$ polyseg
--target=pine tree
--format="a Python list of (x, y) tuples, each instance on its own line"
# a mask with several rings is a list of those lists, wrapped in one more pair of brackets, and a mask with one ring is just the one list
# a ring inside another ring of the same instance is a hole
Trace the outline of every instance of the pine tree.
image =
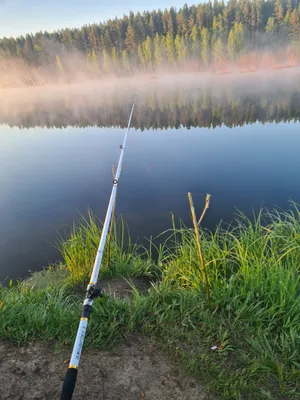
[(156, 33), (158, 33), (159, 28), (158, 25), (158, 17), (156, 13), (154, 12), (153, 12), (150, 18), (149, 27), (150, 29), (150, 33), (151, 37), (154, 37)]
[(210, 37), (209, 32), (207, 28), (203, 28), (201, 31), (201, 40), (202, 44), (201, 55), (203, 63), (204, 66), (207, 67), (209, 63), (210, 59)]
[(277, 23), (280, 24), (283, 20), (284, 15), (283, 11), (282, 0), (276, 0), (274, 8), (275, 8), (275, 14)]
[(259, 31), (262, 20), (262, 0), (255, 0), (255, 4), (256, 18), (256, 46), (258, 46), (259, 36)]
[(274, 18), (273, 17), (269, 17), (265, 29), (266, 37), (268, 41), (270, 48), (272, 49), (274, 45), (274, 40), (276, 33), (277, 29), (277, 25)]
[(229, 33), (227, 47), (228, 55), (229, 59), (233, 61), (234, 60), (236, 55), (235, 48), (235, 38), (234, 31), (232, 28)]
[(147, 65), (147, 69), (152, 70), (153, 64), (153, 45), (152, 40), (150, 36), (147, 36), (147, 38), (143, 43), (143, 51), (145, 59)]
[(87, 54), (87, 63), (91, 70), (96, 72), (99, 69), (97, 57), (95, 50), (92, 50), (91, 54), (89, 51)]
[(297, 9), (294, 9), (290, 15), (289, 21), (290, 29), (289, 35), (290, 35), (291, 40), (295, 43), (296, 43), (300, 44), (300, 15)]
[(136, 47), (136, 43), (135, 32), (131, 24), (130, 26), (129, 24), (126, 35), (126, 39), (125, 44), (126, 44), (126, 48), (129, 52), (133, 52), (134, 51)]
[(89, 45), (90, 49), (93, 51), (97, 51), (98, 49), (98, 41), (97, 36), (96, 29), (93, 25), (92, 27), (90, 27), (88, 35)]
[(163, 33), (167, 35), (168, 29), (169, 13), (167, 9), (165, 9), (163, 13), (162, 19), (163, 25)]
[(129, 59), (128, 55), (126, 50), (124, 49), (122, 53), (122, 61), (124, 70), (129, 74), (131, 73), (131, 71)]
[(161, 39), (158, 33), (156, 33), (154, 40), (154, 59), (156, 67), (160, 67), (162, 65), (163, 59), (163, 54), (162, 50)]
[(228, 55), (230, 60), (234, 60), (236, 59), (243, 53), (245, 45), (245, 34), (244, 29), (242, 24), (240, 23), (235, 22), (233, 27), (230, 31), (228, 39), (228, 46), (227, 44), (228, 51)]
[(266, 25), (265, 30), (266, 33), (272, 33), (276, 31), (276, 26), (275, 19), (273, 17), (269, 17), (269, 18)]
[(59, 56), (57, 54), (56, 57), (56, 68), (58, 75), (62, 76), (63, 74), (64, 76), (64, 69)]
[(215, 40), (213, 47), (213, 53), (214, 61), (218, 63), (219, 64), (223, 61), (224, 57), (224, 52), (223, 50), (224, 46), (222, 42), (221, 38), (219, 38)]
[(31, 36), (27, 34), (25, 40), (24, 47), (24, 51), (26, 58), (30, 64), (34, 62), (34, 52), (33, 41)]
[(110, 73), (111, 71), (111, 60), (109, 55), (105, 49), (102, 51), (103, 63), (103, 71), (106, 73)]
[(117, 51), (115, 47), (113, 47), (112, 50), (111, 54), (112, 64), (114, 70), (118, 75), (120, 71), (119, 59)]
[(177, 34), (175, 38), (175, 43), (174, 41), (175, 46), (176, 54), (178, 60), (180, 64), (182, 63), (183, 55), (183, 50), (182, 45), (181, 36)]
[(165, 40), (165, 47), (167, 55), (168, 60), (171, 65), (174, 65), (175, 63), (176, 56), (175, 52), (175, 48), (173, 35), (169, 32), (168, 33)]
[(254, 46), (254, 31), (256, 24), (256, 11), (255, 2), (256, 1), (252, 0), (251, 5), (251, 34), (252, 46)]
[(183, 35), (180, 40), (180, 50), (178, 54), (178, 62), (183, 68), (188, 60), (189, 50), (189, 44), (188, 39), (184, 39)]
[(198, 27), (195, 25), (194, 25), (191, 31), (190, 37), (191, 47), (191, 54), (193, 59), (196, 60), (199, 58), (200, 54), (200, 35)]
[(140, 65), (141, 65), (143, 70), (146, 71), (146, 62), (143, 51), (142, 46), (143, 45), (138, 45), (138, 54)]

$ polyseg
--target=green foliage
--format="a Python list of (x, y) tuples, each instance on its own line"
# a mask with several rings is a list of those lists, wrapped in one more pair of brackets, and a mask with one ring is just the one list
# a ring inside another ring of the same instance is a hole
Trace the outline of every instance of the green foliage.
[(92, 68), (96, 71), (98, 71), (99, 66), (98, 63), (96, 52), (94, 49), (91, 54), (91, 62)]
[(273, 17), (269, 17), (269, 18), (266, 25), (265, 30), (266, 33), (270, 33), (275, 31), (276, 30), (276, 26), (275, 19)]
[[(89, 211), (87, 218), (82, 216), (78, 222), (73, 224), (72, 230), (67, 240), (61, 238), (58, 247), (62, 255), (64, 264), (69, 272), (68, 280), (74, 284), (87, 281), (92, 270), (100, 240), (102, 229), (102, 224)], [(107, 257), (107, 248), (105, 248), (102, 261), (101, 274), (114, 276), (120, 273), (124, 276), (152, 275), (155, 271), (155, 264), (149, 261), (143, 262), (141, 256), (144, 250), (136, 245), (131, 243), (129, 233), (122, 218), (121, 218), (113, 224), (112, 236), (110, 240), (110, 266), (108, 266)]]
[(151, 37), (147, 36), (147, 38), (143, 43), (143, 49), (145, 60), (146, 65), (149, 70), (152, 70), (153, 66), (153, 45)]
[(90, 70), (96, 72), (100, 69), (99, 68), (97, 56), (95, 51), (94, 49), (91, 53), (89, 51), (86, 58), (87, 64)]
[(156, 33), (154, 40), (154, 56), (155, 64), (158, 68), (159, 67), (162, 65), (163, 61), (163, 51), (161, 41), (161, 39), (158, 33)]
[(168, 61), (170, 65), (176, 64), (175, 63), (176, 57), (175, 51), (175, 47), (174, 40), (173, 36), (171, 32), (168, 32), (165, 39), (164, 44), (164, 45), (166, 52)]
[(140, 65), (142, 66), (143, 70), (146, 70), (146, 61), (144, 55), (143, 50), (141, 45), (138, 45), (138, 54)]
[(201, 46), (202, 50), (201, 53), (203, 64), (207, 67), (209, 63), (210, 59), (210, 36), (209, 32), (207, 28), (203, 28), (201, 31)]
[(276, 0), (275, 2), (274, 9), (276, 17), (276, 19), (279, 24), (283, 21), (284, 17), (284, 12), (282, 4), (282, 0)]
[(128, 55), (126, 50), (123, 50), (122, 55), (122, 62), (124, 70), (129, 74), (131, 73), (130, 63), (129, 60)]
[(223, 61), (224, 57), (224, 46), (222, 42), (221, 38), (219, 38), (214, 42), (213, 49), (213, 53), (214, 59), (217, 63), (221, 63)]
[(228, 55), (230, 60), (234, 60), (240, 56), (241, 56), (244, 50), (245, 44), (245, 34), (244, 29), (241, 23), (234, 23), (234, 27), (230, 30), (228, 40)]
[[(153, 336), (175, 359), (180, 361), (188, 372), (199, 377), (211, 393), (223, 399), (284, 399), (295, 398), (299, 395), (300, 319), (300, 210), (294, 203), (288, 212), (262, 211), (250, 221), (241, 212), (233, 225), (226, 227), (221, 225), (213, 232), (200, 229), (201, 243), (209, 279), (211, 294), (211, 309), (207, 305), (195, 238), (193, 230), (181, 225), (177, 229), (174, 222), (171, 236), (156, 251), (158, 258), (157, 264), (152, 261), (153, 242), (145, 253), (138, 254), (134, 245), (125, 246), (125, 226), (122, 221), (114, 226), (118, 237), (113, 245), (113, 270), (104, 272), (113, 275), (130, 276), (147, 273), (146, 264), (152, 272), (159, 264), (161, 272), (161, 280), (153, 284), (147, 295), (142, 295), (132, 286), (132, 295), (121, 300), (106, 296), (95, 301), (87, 338), (86, 346), (108, 348), (131, 332), (141, 332)], [(72, 288), (63, 275), (61, 279), (41, 289), (35, 284), (19, 284), (10, 288), (0, 288), (0, 337), (22, 344), (34, 339), (54, 341), (58, 344), (71, 344), (75, 337), (82, 299), (72, 294)], [(66, 261), (76, 270), (82, 265), (89, 269), (95, 252), (95, 242), (99, 240), (101, 227), (91, 215), (74, 228), (69, 241), (65, 242)], [(79, 276), (83, 283), (88, 272), (84, 270)], [(211, 346), (217, 346), (213, 352)]]
[[(294, 210), (284, 213), (259, 213), (253, 222), (240, 213), (236, 225), (225, 229), (220, 225), (214, 233), (201, 231), (201, 244), (208, 273), (214, 311), (218, 314), (219, 320), (226, 324), (233, 341), (241, 340), (246, 347), (250, 346), (251, 360), (248, 365), (258, 373), (267, 373), (275, 376), (283, 390), (287, 390), (285, 383), (287, 376), (294, 377), (299, 376), (296, 371), (299, 366), (300, 346), (299, 326), (300, 320), (298, 309), (300, 302), (300, 211), (294, 204)], [(181, 237), (173, 250), (173, 257), (169, 258), (165, 271), (164, 280), (167, 284), (204, 292), (204, 279), (198, 260), (197, 248), (193, 231), (183, 228), (173, 233)]]
[(64, 73), (64, 69), (59, 56), (57, 54), (56, 56), (56, 68), (58, 75), (63, 75)]
[(111, 59), (109, 55), (106, 50), (103, 50), (102, 54), (103, 60), (103, 70), (106, 74), (107, 73), (111, 72)]
[(293, 42), (298, 44), (299, 47), (300, 37), (300, 15), (298, 9), (294, 9), (290, 14), (289, 18), (290, 32), (290, 37)]
[(34, 60), (34, 48), (33, 41), (31, 35), (27, 34), (25, 39), (24, 46), (24, 52), (26, 59), (30, 65)]
[(198, 47), (200, 39), (200, 36), (198, 27), (195, 25), (194, 25), (191, 31), (190, 37), (192, 42), (192, 49), (194, 50)]
[[(178, 10), (146, 11), (142, 14), (130, 12), (129, 17), (110, 20), (105, 23), (87, 25), (79, 29), (64, 29), (50, 33), (47, 32), (27, 35), (16, 38), (1, 38), (0, 43), (0, 52), (6, 56), (18, 57), (30, 65), (45, 66), (50, 70), (61, 70), (62, 63), (66, 67), (65, 59), (74, 51), (86, 54), (93, 71), (112, 72), (130, 74), (136, 69), (141, 68), (146, 71), (163, 67), (167, 60), (169, 66), (189, 67), (189, 62), (201, 68), (206, 68), (211, 60), (238, 60), (245, 50), (266, 50), (265, 33), (271, 49), (279, 48), (284, 49), (291, 44), (300, 41), (298, 4), (292, 1), (272, 0), (265, 2), (258, 0), (247, 0), (239, 2), (232, 0), (225, 2), (217, 0), (213, 2), (206, 2), (190, 6), (186, 5)], [(225, 44), (222, 56), (220, 52), (221, 41)], [(58, 54), (54, 53), (54, 49), (61, 48)], [(49, 41), (54, 43), (49, 47)], [(249, 38), (245, 33), (249, 31)], [(99, 54), (99, 66), (97, 58)], [(59, 67), (57, 62), (59, 56)]]
[(119, 57), (118, 56), (117, 49), (114, 47), (113, 46), (111, 55), (113, 68), (116, 73), (119, 73), (120, 71)]
[(28, 288), (17, 287), (10, 289), (1, 288), (0, 293), (1, 302), (0, 315), (0, 336), (5, 339), (8, 338), (19, 344), (24, 343), (31, 339), (54, 340), (62, 341), (67, 340), (67, 336), (66, 332), (72, 332), (73, 338), (77, 323), (76, 319), (80, 312), (80, 304), (79, 299), (75, 296), (70, 296), (64, 288), (60, 288), (43, 290), (33, 291)]
[(130, 52), (132, 52), (135, 50), (136, 46), (136, 34), (134, 29), (130, 24), (127, 29), (126, 38), (126, 42), (125, 40), (126, 45), (126, 49)]

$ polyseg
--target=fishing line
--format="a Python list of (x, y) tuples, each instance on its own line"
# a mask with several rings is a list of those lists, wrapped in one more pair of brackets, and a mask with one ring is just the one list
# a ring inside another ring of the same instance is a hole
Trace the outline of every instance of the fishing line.
[(99, 245), (90, 280), (86, 292), (86, 296), (83, 303), (82, 313), (69, 365), (64, 379), (61, 396), (61, 400), (71, 400), (72, 398), (76, 383), (79, 363), (87, 329), (89, 317), (92, 310), (93, 300), (101, 295), (101, 288), (96, 288), (106, 241), (116, 197), (117, 189), (122, 168), (123, 158), (127, 140), (128, 132), (129, 132), (136, 101), (136, 96), (135, 94), (127, 127), (123, 142), (120, 146), (120, 155), (116, 173), (113, 180), (113, 185), (109, 202), (103, 227)]

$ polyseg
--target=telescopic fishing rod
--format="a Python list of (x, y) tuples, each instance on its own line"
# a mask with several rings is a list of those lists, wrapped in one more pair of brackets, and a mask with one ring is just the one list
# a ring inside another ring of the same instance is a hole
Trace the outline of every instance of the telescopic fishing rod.
[(113, 185), (102, 232), (89, 284), (88, 283), (80, 321), (73, 349), (69, 365), (64, 379), (61, 396), (61, 400), (71, 400), (74, 392), (79, 364), (82, 350), (87, 329), (88, 321), (92, 308), (93, 300), (101, 295), (101, 289), (96, 288), (104, 249), (109, 228), (116, 197), (118, 183), (122, 169), (122, 165), (127, 138), (130, 127), (136, 100), (136, 96), (135, 94), (127, 127), (123, 142), (120, 146), (121, 150), (116, 173), (113, 180)]

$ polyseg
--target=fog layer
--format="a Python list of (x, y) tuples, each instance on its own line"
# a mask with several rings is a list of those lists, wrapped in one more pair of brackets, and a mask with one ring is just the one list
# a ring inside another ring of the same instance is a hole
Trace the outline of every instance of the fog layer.
[(224, 124), (230, 126), (246, 122), (299, 119), (300, 72), (298, 68), (287, 69), (283, 75), (282, 70), (216, 75), (208, 73), (194, 74), (158, 75), (154, 80), (143, 76), (119, 79), (111, 78), (104, 81), (87, 81), (80, 84), (64, 84), (41, 87), (6, 89), (0, 90), (1, 101), (0, 116), (0, 123), (27, 128), (38, 126), (52, 127), (81, 126), (117, 126), (126, 127), (129, 109), (135, 92), (138, 96), (137, 107), (132, 123), (135, 128), (158, 128), (172, 126), (213, 126)]

